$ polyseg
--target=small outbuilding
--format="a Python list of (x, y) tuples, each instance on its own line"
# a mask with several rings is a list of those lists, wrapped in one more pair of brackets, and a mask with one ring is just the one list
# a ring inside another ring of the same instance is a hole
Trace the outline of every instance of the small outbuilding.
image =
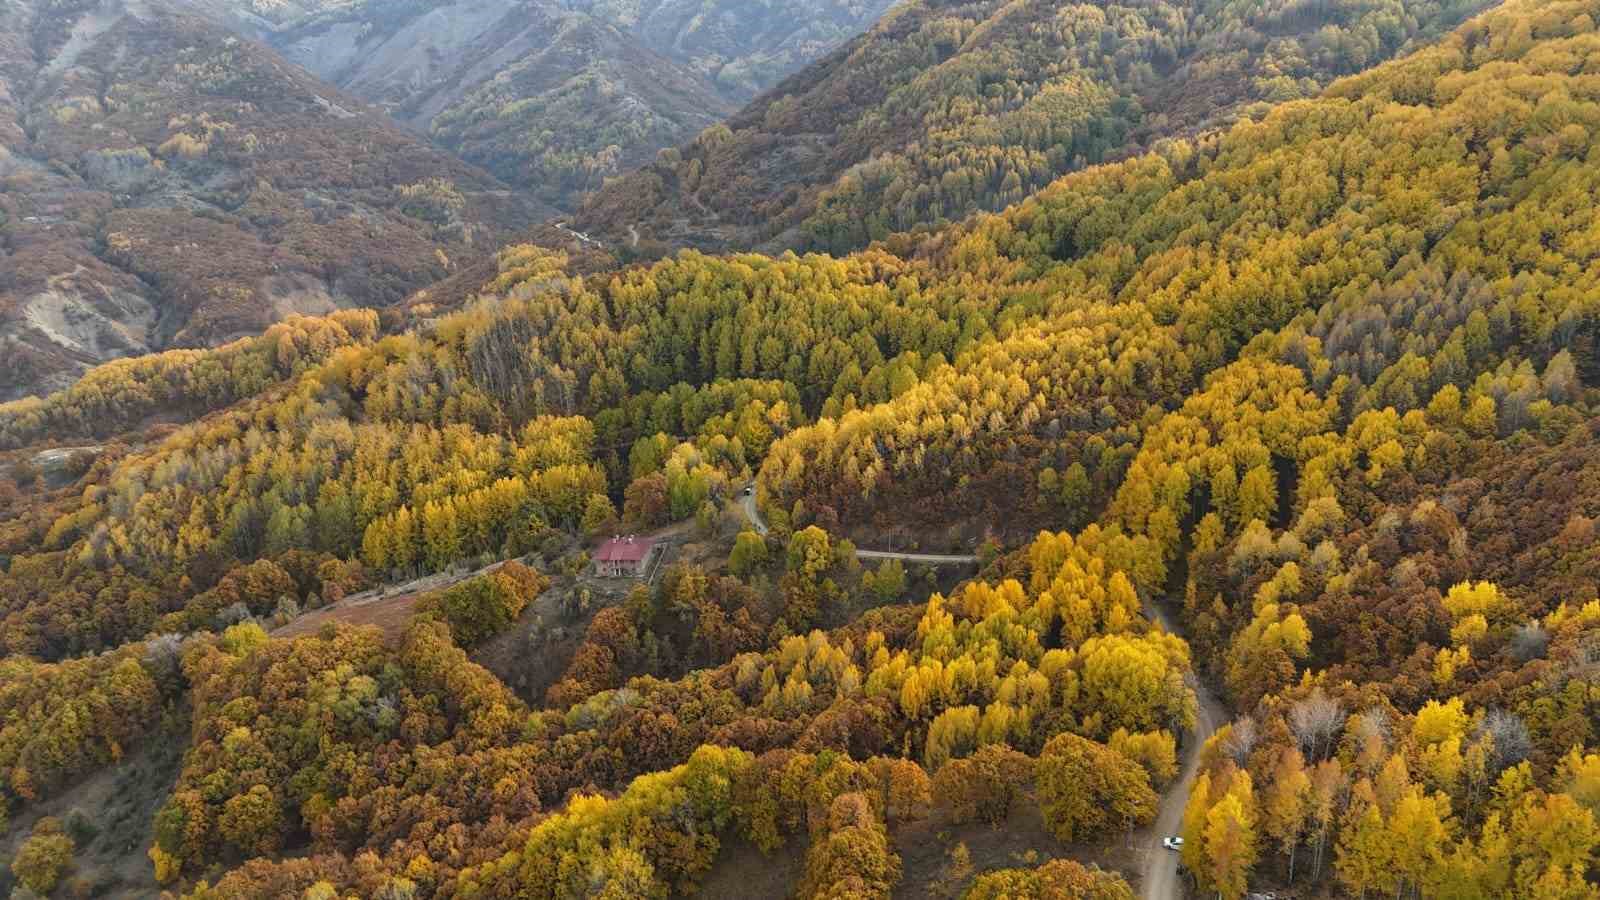
[(599, 548), (594, 557), (597, 574), (603, 577), (622, 577), (633, 578), (642, 577), (647, 570), (655, 545), (652, 540), (631, 536), (619, 537), (608, 540)]

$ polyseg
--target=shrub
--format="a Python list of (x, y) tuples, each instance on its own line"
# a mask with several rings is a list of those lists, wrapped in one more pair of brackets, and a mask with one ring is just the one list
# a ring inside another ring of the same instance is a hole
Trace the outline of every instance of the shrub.
[(23, 843), (11, 865), (12, 871), (25, 887), (44, 897), (54, 890), (64, 872), (70, 867), (75, 846), (71, 837), (64, 833), (60, 821), (47, 817), (39, 820), (28, 840)]

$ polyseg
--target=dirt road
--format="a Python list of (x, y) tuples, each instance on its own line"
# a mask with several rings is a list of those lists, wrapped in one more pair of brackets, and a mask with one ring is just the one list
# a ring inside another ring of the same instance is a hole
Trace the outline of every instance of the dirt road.
[[(1184, 809), (1198, 773), (1200, 752), (1205, 742), (1229, 718), (1226, 709), (1202, 683), (1195, 683), (1199, 704), (1194, 731), (1186, 736), (1180, 779), (1163, 796), (1156, 821), (1145, 832), (1142, 839), (1145, 858), (1142, 882), (1142, 897), (1146, 900), (1177, 900), (1185, 896), (1185, 888), (1179, 873), (1179, 853), (1164, 848), (1162, 840), (1178, 834), (1181, 828)], [(1145, 611), (1147, 616), (1175, 634), (1181, 634), (1166, 611), (1157, 604), (1149, 604)]]
[[(975, 564), (979, 561), (975, 555), (946, 555), (857, 549), (857, 558), (865, 560), (885, 560), (894, 559), (906, 562), (934, 565), (964, 565)], [(758, 534), (764, 536), (768, 534), (769, 528), (760, 515), (754, 493), (743, 495), (740, 504), (743, 514)]]
[[(1159, 809), (1157, 819), (1141, 836), (1141, 851), (1144, 856), (1142, 896), (1145, 900), (1178, 900), (1185, 896), (1185, 888), (1179, 873), (1179, 854), (1164, 847), (1162, 841), (1177, 834), (1181, 829), (1183, 812), (1197, 776), (1201, 749), (1214, 732), (1230, 718), (1226, 708), (1204, 684), (1197, 682), (1194, 686), (1198, 701), (1195, 729), (1185, 739), (1180, 779), (1166, 792)], [(857, 550), (860, 559), (893, 559), (938, 565), (977, 563), (977, 557)], [(745, 517), (759, 534), (766, 535), (769, 529), (760, 516), (754, 494), (742, 496), (740, 505)], [(1146, 605), (1145, 614), (1171, 633), (1182, 635), (1168, 612), (1157, 603)]]
[(349, 596), (336, 603), (320, 609), (308, 611), (270, 633), (272, 637), (291, 638), (314, 634), (327, 622), (336, 621), (354, 625), (376, 624), (392, 638), (398, 637), (410, 620), (412, 609), (423, 596), (446, 589), (466, 580), (490, 573), (503, 565), (505, 561), (498, 561), (487, 566), (466, 572), (433, 574), (399, 584), (389, 585)]
[(740, 506), (745, 517), (759, 535), (766, 536), (769, 532), (769, 528), (760, 515), (756, 503), (756, 499), (751, 488), (746, 488), (752, 492), (743, 495)]
[(856, 555), (861, 559), (876, 559), (880, 560), (895, 559), (909, 562), (936, 565), (960, 565), (975, 564), (979, 561), (977, 556), (969, 555), (947, 555), (912, 553), (888, 551), (858, 550)]

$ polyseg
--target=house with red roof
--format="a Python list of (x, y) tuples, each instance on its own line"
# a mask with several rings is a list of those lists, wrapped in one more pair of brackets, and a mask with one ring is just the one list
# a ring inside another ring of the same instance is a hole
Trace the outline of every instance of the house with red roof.
[(631, 536), (615, 537), (605, 542), (594, 555), (596, 573), (602, 577), (621, 577), (636, 578), (644, 575), (655, 547), (654, 540)]

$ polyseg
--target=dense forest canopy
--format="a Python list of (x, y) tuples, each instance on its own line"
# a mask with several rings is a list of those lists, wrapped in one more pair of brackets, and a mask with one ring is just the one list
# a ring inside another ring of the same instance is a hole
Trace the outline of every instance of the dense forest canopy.
[[(797, 896), (1132, 897), (1157, 868), (1125, 850), (1136, 834), (1201, 892), (1235, 900), (1262, 886), (1314, 896), (1594, 898), (1600, 888), (1600, 240), (1600, 1), (1513, 0), (1458, 25), (1471, 9), (1414, 4), (1202, 4), (1195, 21), (1249, 19), (1274, 39), (1219, 53), (1247, 71), (1284, 68), (1283, 103), (1230, 106), (1231, 126), (1023, 188), (1004, 211), (887, 238), (849, 256), (684, 253), (647, 265), (580, 276), (566, 254), (527, 244), (504, 249), (474, 303), (401, 334), (360, 313), (294, 320), (230, 347), (109, 366), (58, 395), (0, 406), (0, 792), (17, 881), (36, 893), (83, 888), (93, 833), (54, 814), (143, 744), (173, 740), (185, 747), (149, 818), (145, 881), (184, 897), (659, 897), (717, 890), (719, 874), (772, 868)], [(1022, 0), (967, 28), (936, 24), (986, 4), (910, 4), (853, 50), (799, 77), (820, 85), (871, 42), (922, 29), (951, 61), (1017, 32), (1055, 40)], [(586, 551), (608, 536), (660, 536), (670, 558), (646, 580), (620, 588), (590, 574)], [(1207, 38), (1161, 46), (1161, 69), (1202, 85)], [(53, 434), (106, 443), (61, 473), (39, 467)], [(892, 552), (907, 546), (979, 566), (956, 580)], [(1141, 103), (1166, 95), (1128, 59)], [(983, 840), (1018, 852), (974, 860)], [(362, 617), (410, 601), (399, 621)]]
[(917, 0), (899, 5), (869, 34), (773, 90), (727, 123), (601, 191), (577, 216), (581, 224), (646, 254), (677, 246), (850, 251), (896, 232), (953, 221), (1016, 203), (1066, 173), (1257, 114), (1267, 105), (1315, 95), (1325, 84), (1426, 43), (1489, 4), (1481, 0), (1307, 2), (1303, 0), (1106, 3), (1060, 3), (1047, 0)]

